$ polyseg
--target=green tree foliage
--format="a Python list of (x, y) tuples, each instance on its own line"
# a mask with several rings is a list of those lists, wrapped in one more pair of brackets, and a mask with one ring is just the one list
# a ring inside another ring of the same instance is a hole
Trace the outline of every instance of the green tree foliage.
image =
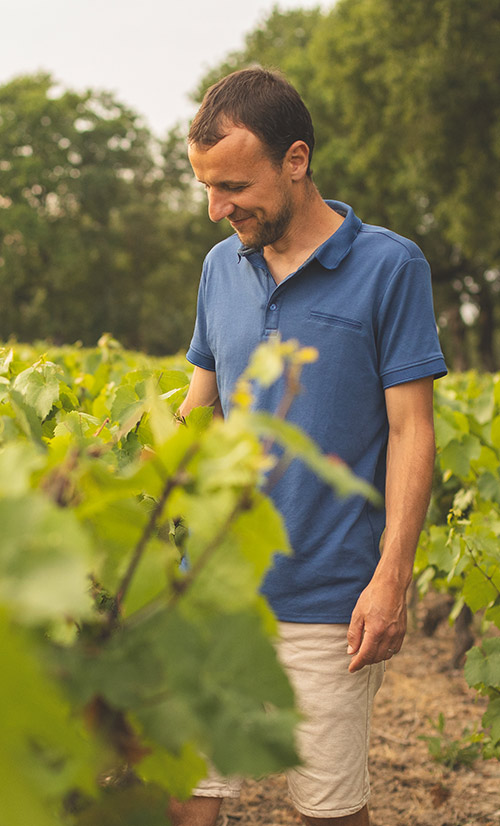
[[(206, 758), (224, 773), (263, 774), (297, 763), (292, 730), (297, 719), (291, 689), (279, 665), (271, 642), (276, 623), (257, 588), (276, 551), (290, 551), (282, 521), (263, 489), (267, 473), (298, 457), (345, 495), (359, 493), (375, 498), (372, 489), (326, 457), (296, 427), (251, 411), (250, 382), (270, 384), (284, 371), (292, 388), (315, 353), (276, 340), (258, 350), (239, 386), (233, 411), (226, 420), (211, 420), (211, 409), (198, 408), (180, 425), (173, 414), (184, 394), (189, 379), (174, 361), (156, 361), (121, 349), (114, 339), (104, 335), (97, 350), (67, 348), (38, 355), (26, 348), (0, 350), (0, 638), (2, 653), (0, 697), (2, 797), (1, 822), (13, 826), (83, 826), (164, 824), (168, 795), (184, 797), (206, 772)], [(269, 450), (274, 441), (281, 446), (280, 459)], [(188, 560), (187, 571), (179, 568), (181, 558)]]
[(59, 91), (49, 75), (19, 77), (0, 89), (0, 333), (5, 340), (10, 334), (24, 340), (49, 337), (58, 342), (79, 340), (93, 345), (106, 328), (127, 344), (156, 352), (174, 352), (187, 345), (192, 326), (201, 261), (208, 247), (222, 236), (218, 230), (212, 236), (207, 219), (200, 222), (201, 204), (186, 193), (185, 159), (179, 137), (174, 131), (163, 144), (153, 138), (138, 116), (107, 93)]
[(466, 337), (459, 305), (466, 304), (481, 325), (479, 338), (469, 337), (469, 342), (478, 347), (480, 363), (489, 370), (498, 365), (498, 353), (494, 348), (494, 299), (497, 287), (500, 252), (495, 226), (498, 222), (498, 176), (500, 172), (499, 115), (497, 90), (500, 77), (500, 61), (497, 46), (500, 29), (500, 13), (497, 2), (469, 3), (465, 0), (412, 4), (407, 2), (361, 0), (337, 4), (315, 41), (318, 57), (317, 92), (325, 89), (332, 70), (335, 81), (330, 104), (316, 112), (324, 136), (318, 160), (322, 186), (342, 188), (353, 202), (361, 205), (367, 220), (387, 225), (416, 240), (431, 261), (436, 287), (436, 300), (445, 342), (459, 367), (467, 366), (468, 356), (463, 343)]

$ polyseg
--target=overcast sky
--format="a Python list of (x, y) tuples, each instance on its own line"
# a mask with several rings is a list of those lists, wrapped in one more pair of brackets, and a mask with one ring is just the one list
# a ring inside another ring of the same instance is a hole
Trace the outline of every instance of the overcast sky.
[[(63, 85), (82, 91), (87, 87), (110, 90), (121, 100), (143, 115), (154, 132), (160, 136), (180, 119), (188, 118), (194, 111), (187, 98), (205, 72), (229, 53), (242, 47), (244, 35), (270, 14), (275, 3), (271, 0), (175, 0), (84, 0), (7, 0), (1, 13), (0, 85), (18, 74), (47, 70)], [(321, 7), (328, 8), (333, 3), (317, 0), (281, 0), (280, 9)]]

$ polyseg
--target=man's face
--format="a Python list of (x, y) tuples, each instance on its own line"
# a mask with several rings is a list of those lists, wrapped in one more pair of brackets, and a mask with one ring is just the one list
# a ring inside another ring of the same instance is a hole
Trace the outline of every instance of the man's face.
[(197, 179), (204, 184), (207, 191), (209, 218), (216, 223), (226, 217), (245, 246), (259, 248), (275, 243), (285, 235), (293, 215), (293, 206), (291, 184), (284, 171), (269, 159), (265, 146), (260, 139), (246, 128), (233, 126), (217, 144), (207, 148), (193, 143), (189, 148), (189, 159)]

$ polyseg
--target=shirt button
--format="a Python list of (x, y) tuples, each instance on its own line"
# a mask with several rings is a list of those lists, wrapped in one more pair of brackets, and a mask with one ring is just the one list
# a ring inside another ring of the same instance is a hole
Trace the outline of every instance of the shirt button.
[(271, 311), (275, 311), (277, 309), (277, 305), (274, 303), (272, 303), (269, 308)]

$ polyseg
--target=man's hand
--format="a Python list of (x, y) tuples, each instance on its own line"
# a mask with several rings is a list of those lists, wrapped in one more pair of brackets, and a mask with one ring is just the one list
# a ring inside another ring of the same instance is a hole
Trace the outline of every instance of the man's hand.
[(367, 665), (389, 659), (400, 650), (405, 635), (407, 622), (406, 599), (406, 588), (402, 588), (400, 584), (384, 582), (381, 576), (377, 578), (377, 571), (372, 580), (361, 594), (353, 612), (347, 635), (348, 653), (353, 656), (348, 671), (355, 672)]

